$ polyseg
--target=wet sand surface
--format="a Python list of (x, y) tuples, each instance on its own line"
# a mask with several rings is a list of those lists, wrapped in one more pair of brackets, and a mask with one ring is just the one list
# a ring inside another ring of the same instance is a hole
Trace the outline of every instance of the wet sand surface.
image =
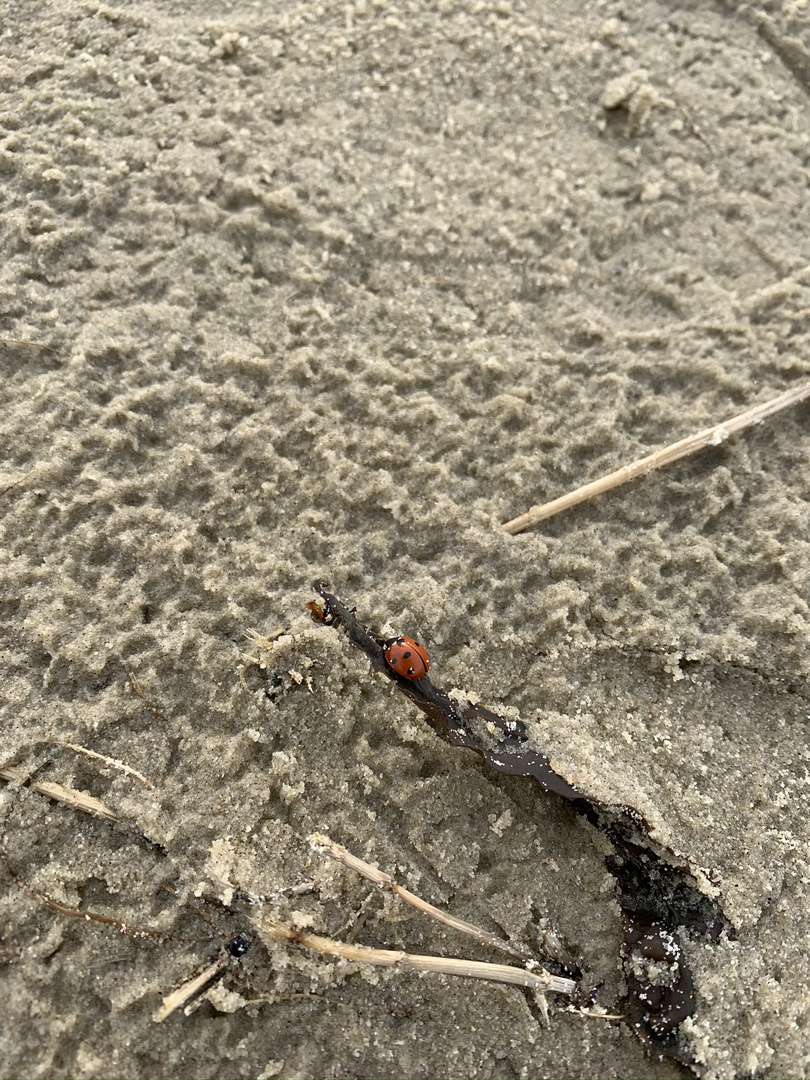
[[(698, 1007), (681, 1032), (701, 1077), (810, 1075), (808, 745), (810, 650), (810, 407), (801, 404), (749, 432), (512, 538), (499, 526), (527, 509), (807, 379), (810, 353), (810, 38), (802, 5), (525, 3), (8, 3), (0, 27), (0, 388), (0, 766), (101, 799), (122, 824), (114, 825), (12, 782), (1, 785), (0, 1072), (35, 1077), (689, 1077), (678, 1063), (651, 1061), (626, 1024), (585, 1019), (552, 1006), (548, 1028), (519, 988), (425, 974), (382, 972), (264, 940), (261, 920), (272, 917), (357, 944), (502, 962), (502, 957), (420, 916), (310, 849), (309, 834), (324, 832), (438, 906), (533, 949), (551, 925), (578, 959), (601, 1007), (622, 1011), (621, 919), (600, 833), (523, 777), (499, 777), (471, 752), (448, 747), (342, 635), (309, 619), (312, 580), (323, 577), (381, 635), (405, 633), (426, 644), (434, 681), (522, 719), (561, 772), (600, 799), (637, 806), (661, 843), (691, 859), (719, 893), (737, 940), (687, 943)], [(252, 945), (195, 1013), (152, 1020), (164, 997), (207, 965), (241, 932)], [(62, 744), (81, 746), (137, 769), (143, 781)]]

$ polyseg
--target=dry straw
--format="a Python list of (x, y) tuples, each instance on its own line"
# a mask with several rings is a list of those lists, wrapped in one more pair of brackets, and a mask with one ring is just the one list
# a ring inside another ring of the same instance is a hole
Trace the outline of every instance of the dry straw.
[(508, 534), (515, 535), (528, 529), (542, 521), (600, 494), (706, 447), (719, 445), (733, 434), (761, 422), (773, 414), (810, 397), (810, 381), (796, 387), (763, 404), (754, 407), (730, 419), (667, 446), (646, 457), (637, 460), (599, 479), (584, 485), (555, 500), (534, 507), (518, 517), (505, 523), (502, 527)]

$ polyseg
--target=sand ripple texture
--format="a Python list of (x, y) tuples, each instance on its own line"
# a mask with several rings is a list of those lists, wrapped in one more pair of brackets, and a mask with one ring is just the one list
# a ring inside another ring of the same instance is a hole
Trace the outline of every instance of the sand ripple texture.
[[(807, 379), (810, 356), (810, 41), (799, 5), (559, 3), (391, 0), (250, 4), (4, 0), (0, 55), (0, 763), (101, 799), (122, 822), (119, 827), (9, 782), (2, 789), (0, 1073), (36, 1077), (684, 1077), (681, 1065), (649, 1061), (628, 1027), (552, 1011), (547, 1029), (515, 987), (373, 970), (258, 941), (251, 911), (228, 887), (266, 895), (274, 917), (375, 947), (492, 959), (397, 907), (309, 849), (307, 835), (323, 831), (460, 917), (532, 947), (548, 924), (563, 938), (609, 1012), (621, 1007), (620, 916), (597, 836), (564, 805), (440, 742), (401, 696), (303, 608), (318, 577), (352, 599), (381, 635), (407, 634), (426, 644), (438, 683), (521, 717), (556, 764), (607, 802), (637, 806), (663, 844), (691, 858), (720, 891), (738, 938), (690, 955), (699, 1003), (688, 1037), (702, 1076), (808, 1077), (808, 716), (810, 712), (810, 411), (805, 403), (734, 439), (512, 538), (499, 525), (527, 509)], [(255, 942), (194, 1014), (152, 1023), (161, 998), (201, 969), (241, 932)], [(162, 941), (60, 913), (40, 897), (162, 934)], [(125, 763), (155, 785), (64, 746), (65, 741)]]

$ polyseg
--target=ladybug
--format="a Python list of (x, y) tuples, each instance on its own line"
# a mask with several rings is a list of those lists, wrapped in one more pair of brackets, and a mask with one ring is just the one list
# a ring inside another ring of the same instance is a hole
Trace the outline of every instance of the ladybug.
[(398, 674), (408, 679), (416, 680), (426, 675), (430, 666), (430, 660), (424, 647), (409, 637), (399, 636), (385, 643), (385, 659), (389, 666)]

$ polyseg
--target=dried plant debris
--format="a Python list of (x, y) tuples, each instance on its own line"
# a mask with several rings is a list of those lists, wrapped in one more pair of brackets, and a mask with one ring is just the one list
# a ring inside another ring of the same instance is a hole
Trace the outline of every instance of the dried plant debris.
[[(391, 892), (406, 903), (444, 924), (469, 935), (482, 943), (528, 962), (534, 963), (534, 956), (528, 949), (499, 937), (435, 907), (396, 883), (391, 876), (354, 855), (324, 835), (315, 833), (309, 839), (312, 847), (347, 866), (371, 881), (380, 888)], [(573, 979), (580, 980), (581, 974), (577, 965), (553, 930), (549, 929), (541, 934), (541, 944), (547, 955), (569, 973)]]
[(762, 422), (773, 414), (810, 397), (810, 382), (804, 382), (771, 400), (660, 449), (617, 470), (547, 503), (537, 506), (502, 526), (506, 532), (515, 535), (565, 510), (652, 471), (661, 468), (708, 446), (717, 446), (735, 433)]
[(252, 943), (245, 933), (239, 933), (227, 945), (221, 948), (218, 957), (198, 974), (187, 981), (163, 999), (161, 1007), (154, 1012), (153, 1017), (154, 1023), (162, 1023), (178, 1009), (183, 1007), (186, 1015), (190, 1015), (201, 1003), (214, 981), (219, 979), (228, 969), (233, 967), (247, 952)]
[(680, 1024), (695, 1013), (696, 1001), (692, 978), (681, 943), (681, 934), (714, 943), (724, 934), (733, 938), (733, 930), (722, 912), (717, 890), (691, 861), (653, 841), (648, 821), (631, 806), (607, 804), (580, 790), (554, 770), (552, 760), (531, 745), (528, 728), (521, 721), (503, 717), (481, 705), (451, 697), (427, 678), (410, 679), (399, 674), (385, 661), (385, 640), (370, 633), (355, 617), (355, 611), (328, 591), (325, 582), (313, 583), (324, 604), (307, 604), (314, 620), (343, 629), (354, 644), (366, 653), (374, 669), (386, 675), (426, 716), (433, 729), (451, 744), (475, 750), (498, 772), (533, 777), (545, 791), (561, 796), (609, 839), (614, 850), (605, 861), (617, 884), (617, 898), (624, 920), (623, 966), (628, 989), (628, 1019), (652, 1055), (672, 1057), (691, 1067), (696, 1064), (681, 1039)]
[[(396, 883), (392, 877), (358, 857), (320, 832), (309, 838), (314, 849), (347, 866), (426, 915), (481, 942), (518, 958), (522, 967), (451, 957), (419, 954), (360, 946), (316, 934), (279, 919), (273, 896), (249, 893), (227, 880), (213, 861), (205, 869), (228, 899), (201, 898), (227, 919), (248, 907), (250, 922), (263, 942), (278, 942), (363, 965), (487, 980), (521, 987), (532, 995), (541, 1016), (548, 1020), (547, 993), (583, 998), (578, 983), (580, 973), (553, 931), (545, 933), (543, 944), (548, 959), (567, 974), (549, 971), (528, 951), (435, 907)], [(135, 925), (109, 914), (64, 903), (34, 885), (25, 872), (12, 864), (7, 847), (7, 820), (22, 794), (42, 795), (99, 819), (131, 840), (133, 836), (157, 854), (174, 862), (168, 851), (128, 822), (123, 821), (92, 796), (37, 777), (52, 763), (48, 759), (32, 772), (13, 766), (0, 767), (0, 778), (12, 785), (12, 796), (0, 818), (0, 866), (29, 895), (61, 915), (102, 925), (131, 938), (160, 944), (201, 944), (218, 936), (211, 920), (201, 908), (189, 912), (209, 924), (203, 935), (185, 936), (152, 926)], [(220, 1012), (232, 1012), (248, 1004), (284, 999), (285, 995), (260, 996), (249, 1001), (224, 985), (237, 975), (242, 959), (251, 947), (251, 938), (242, 931), (218, 948), (216, 957), (200, 964), (177, 988), (164, 997), (152, 1020), (160, 1025), (180, 1009), (188, 1017), (207, 1000)], [(584, 1017), (606, 1021), (621, 1019), (580, 1000), (566, 1006)], [(130, 766), (78, 745), (59, 743), (56, 748), (67, 747), (140, 777)], [(275, 896), (293, 897), (317, 890), (314, 882), (308, 881), (290, 887)], [(160, 887), (181, 902), (178, 911), (189, 906), (166, 880)], [(12, 962), (16, 954), (0, 950), (0, 963)]]
[[(12, 862), (8, 843), (9, 821), (22, 794), (32, 792), (99, 819), (116, 831), (127, 841), (133, 841), (163, 858), (168, 853), (163, 846), (148, 837), (134, 824), (121, 819), (101, 801), (88, 794), (52, 781), (40, 779), (40, 774), (52, 764), (48, 759), (32, 771), (9, 765), (0, 768), (0, 779), (9, 783), (13, 790), (12, 795), (0, 817), (0, 865), (19, 887), (36, 900), (64, 916), (109, 927), (130, 938), (163, 943), (175, 936), (157, 928), (137, 926), (105, 913), (85, 907), (77, 907), (61, 901), (33, 884), (30, 875), (32, 868), (25, 860), (18, 866)], [(103, 755), (92, 753), (93, 757), (111, 763), (133, 775), (140, 775), (120, 762), (114, 762)], [(50, 746), (58, 751), (62, 745), (86, 753), (86, 749), (71, 744), (39, 743), (38, 748)], [(47, 850), (47, 845), (35, 838), (34, 844)], [(133, 859), (131, 864), (133, 871), (137, 861)]]
[[(445, 912), (398, 885), (390, 875), (355, 855), (322, 833), (313, 833), (308, 840), (314, 850), (341, 863), (424, 914), (491, 947), (518, 957), (524, 964), (520, 967), (451, 957), (408, 953), (401, 950), (379, 949), (338, 940), (308, 931), (279, 919), (273, 907), (266, 908), (268, 897), (244, 892), (211, 865), (208, 872), (226, 893), (247, 903), (252, 907), (251, 922), (265, 943), (282, 943), (367, 966), (386, 967), (400, 972), (414, 971), (493, 981), (521, 987), (531, 993), (542, 1017), (548, 1021), (547, 992), (571, 997), (580, 992), (576, 978), (562, 976), (548, 971), (529, 952), (474, 925)], [(167, 997), (153, 1019), (159, 1023), (192, 997), (196, 995), (229, 965), (223, 953), (220, 958)], [(572, 1002), (567, 1006), (585, 1017), (601, 1020), (621, 1019), (598, 1009), (588, 1009)], [(553, 957), (557, 938), (552, 933), (545, 943), (546, 954)]]

